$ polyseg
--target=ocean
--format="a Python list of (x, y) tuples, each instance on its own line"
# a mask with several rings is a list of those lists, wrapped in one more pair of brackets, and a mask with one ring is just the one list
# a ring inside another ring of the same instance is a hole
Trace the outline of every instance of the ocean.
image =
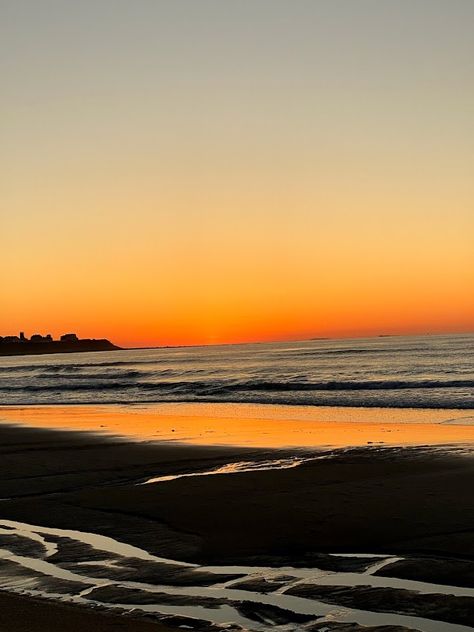
[(398, 336), (358, 339), (330, 339), (293, 342), (128, 350), (108, 352), (0, 357), (0, 405), (184, 402), (236, 402), (324, 406), (474, 409), (474, 334), (457, 335), (402, 337)]

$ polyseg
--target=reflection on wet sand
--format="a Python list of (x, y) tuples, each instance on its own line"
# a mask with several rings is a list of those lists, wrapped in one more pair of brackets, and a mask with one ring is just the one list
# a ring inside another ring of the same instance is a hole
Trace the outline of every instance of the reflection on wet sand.
[(0, 410), (0, 420), (9, 423), (19, 423), (37, 427), (61, 428), (108, 433), (143, 440), (170, 441), (201, 445), (237, 445), (249, 447), (303, 447), (326, 446), (337, 447), (376, 444), (398, 445), (468, 443), (474, 442), (473, 411), (461, 410), (371, 409), (229, 404), (154, 404), (137, 406), (131, 405), (4, 407)]

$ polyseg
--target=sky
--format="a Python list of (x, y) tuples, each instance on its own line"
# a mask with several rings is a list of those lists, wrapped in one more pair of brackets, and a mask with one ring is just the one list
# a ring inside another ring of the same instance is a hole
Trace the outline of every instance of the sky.
[(108, 337), (120, 345), (202, 344), (333, 336), (474, 331), (474, 49), (472, 0), (76, 0), (0, 0), (0, 189), (0, 334), (77, 332), (81, 337)]

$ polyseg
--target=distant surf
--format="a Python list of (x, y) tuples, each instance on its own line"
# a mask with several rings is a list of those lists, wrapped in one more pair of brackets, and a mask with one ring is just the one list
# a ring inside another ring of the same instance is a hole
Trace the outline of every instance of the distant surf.
[(325, 406), (470, 409), (474, 407), (474, 335), (448, 336), (392, 337), (344, 340), (320, 340), (280, 343), (116, 351), (112, 353), (76, 354), (2, 358), (0, 362), (0, 405), (52, 404), (187, 402), (235, 402)]

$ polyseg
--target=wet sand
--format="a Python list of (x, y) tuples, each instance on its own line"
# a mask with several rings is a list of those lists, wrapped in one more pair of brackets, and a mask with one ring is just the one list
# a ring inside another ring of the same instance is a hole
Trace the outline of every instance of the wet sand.
[(378, 443), (405, 445), (464, 443), (474, 444), (474, 411), (451, 409), (407, 409), (324, 407), (279, 405), (180, 403), (164, 403), (160, 404), (114, 405), (4, 406), (0, 408), (0, 421), (50, 428), (80, 430), (126, 437), (133, 440), (174, 441), (194, 445), (242, 446), (256, 448), (314, 447), (319, 446), (344, 447)]
[(225, 463), (279, 459), (295, 454), (295, 450), (186, 445), (168, 443), (134, 442), (86, 433), (2, 426), (0, 430), (2, 473), (0, 490), (2, 517), (68, 528), (85, 522), (104, 533), (111, 531), (132, 543), (137, 539), (158, 554), (191, 561), (233, 560), (242, 556), (271, 555), (303, 555), (308, 551), (421, 551), (471, 556), (474, 551), (471, 528), (474, 523), (474, 509), (469, 481), (474, 481), (474, 460), (460, 448), (449, 451), (433, 447), (410, 447), (370, 446), (331, 450), (318, 448), (299, 450), (298, 455), (309, 459), (297, 468), (241, 472), (225, 475), (178, 478), (163, 484), (138, 485), (152, 477), (211, 470)]
[[(351, 445), (353, 434), (347, 435), (346, 448), (303, 445), (299, 447), (205, 445), (199, 440), (182, 443), (136, 440), (89, 432), (28, 427), (14, 410), (18, 424), (0, 426), (0, 519), (59, 529), (72, 529), (111, 537), (165, 559), (200, 565), (200, 571), (192, 573), (192, 585), (205, 587), (215, 581), (202, 566), (224, 565), (246, 565), (270, 568), (317, 568), (329, 573), (359, 572), (357, 558), (334, 558), (332, 553), (367, 553), (399, 556), (405, 559), (374, 573), (383, 589), (369, 594), (337, 591), (333, 585), (292, 589), (327, 603), (371, 603), (370, 609), (385, 612), (381, 604), (384, 600), (409, 613), (426, 618), (434, 602), (448, 624), (474, 625), (465, 602), (467, 596), (418, 599), (397, 589), (399, 578), (407, 577), (411, 580), (471, 588), (474, 564), (474, 505), (472, 501), (474, 458), (470, 453), (472, 427), (447, 424), (439, 425), (463, 440), (444, 445), (437, 434), (431, 446), (429, 428), (424, 421), (424, 441), (401, 445), (367, 445), (365, 434), (359, 445)], [(94, 570), (120, 581), (153, 583), (156, 576), (177, 590), (191, 583), (182, 572), (128, 562), (125, 570)], [(55, 621), (71, 617), (70, 630), (82, 617), (97, 616), (77, 607), (68, 614), (56, 614), (56, 607), (29, 600), (27, 606), (46, 614), (33, 616), (40, 627), (24, 629), (55, 632)], [(1, 594), (3, 630), (21, 631), (24, 597)], [(213, 471), (228, 464), (285, 461), (298, 458), (296, 467), (219, 472), (211, 476), (179, 476)], [(119, 628), (102, 614), (94, 629), (145, 630), (178, 625), (176, 621), (148, 621), (138, 624), (121, 616)], [(259, 577), (242, 578), (250, 583), (234, 593), (271, 593), (286, 586), (286, 579), (271, 584)], [(57, 551), (52, 559), (63, 568), (80, 572), (77, 545), (69, 549), (62, 544), (62, 558)], [(0, 546), (17, 547), (15, 555), (34, 555), (31, 543), (10, 537), (6, 525)], [(124, 594), (96, 592), (105, 603), (124, 598)], [(290, 629), (322, 629), (315, 619)], [(100, 408), (87, 413), (109, 424), (111, 417), (101, 417)], [(239, 612), (253, 621), (257, 615), (238, 605)], [(169, 480), (143, 485), (151, 478), (177, 477)], [(274, 612), (270, 615), (281, 621), (288, 615)], [(12, 420), (10, 411), (3, 409), (0, 416)], [(325, 629), (342, 629), (337, 620)], [(388, 589), (397, 593), (387, 600)], [(7, 628), (18, 618), (18, 626)]]
[[(4, 632), (65, 632), (83, 632), (88, 629), (97, 632), (176, 632), (176, 630), (190, 628), (183, 622), (179, 622), (178, 627), (152, 621), (148, 621), (132, 616), (115, 615), (110, 613), (92, 611), (74, 606), (43, 601), (0, 592), (0, 629)], [(331, 632), (410, 632), (409, 628), (396, 626), (373, 627), (325, 622), (308, 628), (312, 631)], [(212, 632), (212, 628), (208, 627), (207, 631), (203, 626), (201, 632)]]
[(135, 617), (116, 615), (109, 613), (91, 611), (87, 609), (38, 599), (28, 598), (0, 591), (0, 631), (5, 632), (65, 632), (82, 632), (89, 630), (96, 632), (172, 632), (176, 630), (176, 626), (170, 627), (161, 623), (145, 621)]

